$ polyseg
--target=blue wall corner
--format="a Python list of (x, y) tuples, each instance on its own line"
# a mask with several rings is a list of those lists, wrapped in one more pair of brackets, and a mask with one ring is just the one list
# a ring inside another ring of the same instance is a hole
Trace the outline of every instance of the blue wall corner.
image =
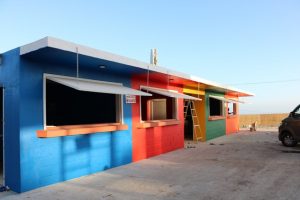
[(20, 156), (19, 129), (20, 131), (19, 122), (19, 116), (20, 78), (20, 71), (19, 64), (20, 66), (19, 48), (7, 52), (3, 54), (3, 62), (0, 66), (0, 86), (4, 88), (4, 147), (4, 151), (5, 185), (11, 188), (13, 191), (20, 192)]

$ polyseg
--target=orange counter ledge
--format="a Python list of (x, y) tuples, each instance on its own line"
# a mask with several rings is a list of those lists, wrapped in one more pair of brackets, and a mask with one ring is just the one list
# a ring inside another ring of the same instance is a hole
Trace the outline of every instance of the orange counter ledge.
[(209, 121), (221, 120), (225, 119), (225, 116), (211, 116), (209, 117), (208, 118)]
[(58, 137), (63, 136), (77, 135), (84, 134), (90, 134), (100, 132), (109, 132), (123, 130), (128, 130), (128, 125), (124, 124), (116, 123), (111, 123), (107, 124), (101, 124), (81, 125), (76, 125), (56, 126), (47, 126), (45, 130), (37, 130), (37, 137), (42, 138)]
[(181, 121), (172, 119), (170, 120), (158, 120), (148, 121), (142, 122), (137, 125), (137, 128), (149, 128), (163, 126), (167, 126), (180, 124), (180, 122)]

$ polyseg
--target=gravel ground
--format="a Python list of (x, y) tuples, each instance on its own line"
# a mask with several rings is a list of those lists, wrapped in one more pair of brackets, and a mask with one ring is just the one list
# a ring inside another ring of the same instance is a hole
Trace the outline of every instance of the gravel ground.
[(126, 200), (133, 200), (164, 199), (175, 200), (179, 199), (216, 200), (242, 200), (253, 199), (257, 200), (282, 199), (293, 200), (300, 199), (300, 146), (289, 148), (283, 147), (277, 138), (277, 129), (260, 129), (256, 132), (251, 132), (244, 130), (236, 134), (222, 137), (203, 143), (186, 142), (186, 148), (148, 159), (88, 176), (57, 184), (20, 194), (16, 194), (12, 192), (5, 192), (0, 194), (3, 200), (24, 199), (43, 199), (47, 200), (64, 199), (100, 199), (111, 200), (115, 199)]

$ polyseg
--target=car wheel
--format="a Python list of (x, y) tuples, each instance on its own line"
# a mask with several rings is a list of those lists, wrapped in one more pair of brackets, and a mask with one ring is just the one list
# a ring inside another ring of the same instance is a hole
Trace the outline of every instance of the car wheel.
[(294, 138), (292, 134), (288, 132), (284, 132), (282, 138), (282, 144), (285, 146), (289, 147), (293, 147), (297, 145), (297, 142)]

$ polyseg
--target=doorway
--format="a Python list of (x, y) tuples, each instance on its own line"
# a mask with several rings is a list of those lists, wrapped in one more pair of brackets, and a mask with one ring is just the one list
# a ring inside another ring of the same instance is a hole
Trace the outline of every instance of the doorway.
[(189, 106), (190, 101), (186, 100), (184, 102), (184, 109), (185, 107), (184, 113), (185, 117), (184, 126), (184, 139), (187, 140), (193, 140), (193, 122), (192, 115), (191, 106)]
[(4, 134), (4, 122), (3, 124), (4, 118), (4, 92), (2, 87), (0, 87), (0, 184), (4, 184), (4, 166), (4, 155), (3, 157), (4, 151), (4, 142), (3, 138)]

